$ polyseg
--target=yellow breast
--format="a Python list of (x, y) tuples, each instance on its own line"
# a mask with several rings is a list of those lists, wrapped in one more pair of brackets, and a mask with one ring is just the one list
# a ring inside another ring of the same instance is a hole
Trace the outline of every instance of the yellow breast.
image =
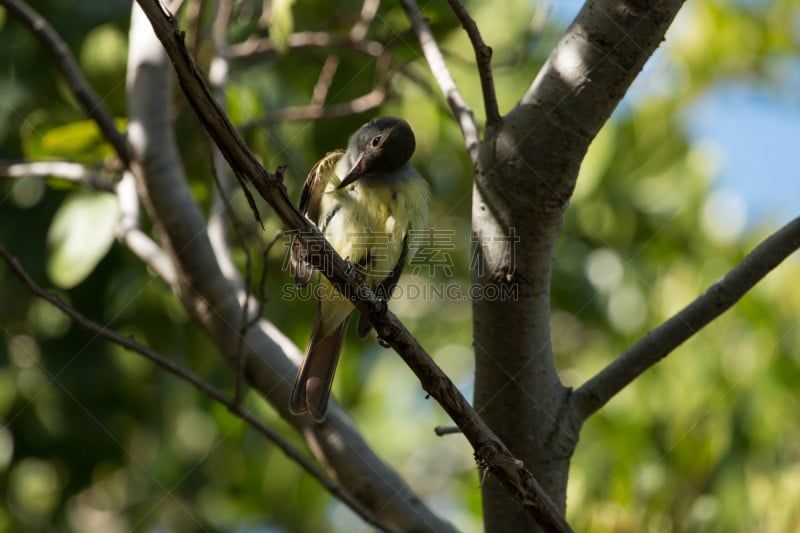
[(333, 179), (327, 184), (320, 200), (319, 226), (328, 240), (341, 256), (360, 267), (367, 283), (374, 285), (385, 279), (397, 263), (403, 250), (404, 242), (410, 231), (423, 229), (426, 223), (429, 192), (425, 181), (409, 167), (411, 174), (400, 179), (379, 181), (365, 178), (344, 189), (337, 189), (340, 179)]

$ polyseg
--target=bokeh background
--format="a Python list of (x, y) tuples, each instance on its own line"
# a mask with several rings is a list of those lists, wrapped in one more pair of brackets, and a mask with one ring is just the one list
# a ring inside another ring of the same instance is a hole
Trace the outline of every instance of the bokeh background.
[[(577, 386), (722, 276), (760, 240), (800, 212), (800, 173), (796, 164), (800, 122), (800, 1), (699, 0), (688, 3), (620, 106), (589, 149), (569, 210), (555, 261), (552, 327), (558, 366), (567, 385)], [(153, 532), (214, 531), (367, 531), (367, 527), (250, 428), (186, 384), (166, 375), (139, 357), (87, 335), (49, 305), (31, 298), (4, 265), (0, 267), (0, 531)], [(572, 465), (567, 516), (576, 531), (800, 531), (800, 302), (798, 257), (794, 256), (723, 316), (626, 389), (586, 425)], [(453, 268), (420, 269), (403, 280), (406, 296), (391, 305), (469, 398), (472, 386), (470, 302), (460, 296), (469, 284), (471, 176), (460, 135), (436, 89), (400, 7), (383, 2), (368, 35), (386, 44), (403, 68), (390, 72), (390, 98), (377, 111), (338, 119), (276, 123), (246, 130), (246, 141), (269, 166), (289, 165), (288, 188), (296, 199), (308, 168), (374, 114), (397, 114), (409, 120), (418, 135), (414, 164), (430, 181), (434, 196), (430, 225), (453, 238), (444, 251)], [(60, 180), (28, 177), (0, 180), (0, 240), (39, 282), (97, 322), (142, 341), (226, 391), (233, 388), (232, 372), (161, 281), (112, 238), (116, 209), (109, 197)], [(481, 531), (479, 482), (468, 444), (458, 435), (435, 437), (432, 427), (448, 423), (397, 356), (354, 335), (346, 343), (334, 391), (379, 454), (397, 468), (430, 505), (464, 531)], [(37, 42), (0, 7), (0, 160), (68, 159), (93, 164), (111, 155)], [(277, 52), (233, 63), (226, 103), (237, 125), (280, 108), (308, 103), (323, 60), (334, 52), (340, 61), (327, 102), (344, 102), (371, 91), (375, 60), (348, 48), (283, 50)], [(514, 1), (466, 3), (494, 53), (495, 78), (502, 113), (515, 105), (581, 2)], [(99, 95), (124, 127), (127, 38), (130, 1), (31, 1), (63, 36)], [(360, 2), (273, 2), (275, 26), (271, 35), (280, 45), (291, 31), (326, 31), (345, 36), (358, 17)], [(269, 252), (266, 316), (303, 347), (310, 331), (313, 303), (290, 294), (282, 241)], [(480, 89), (467, 38), (444, 2), (422, 3), (460, 88), (481, 118)], [(212, 191), (208, 145), (183, 98), (177, 94), (171, 111), (194, 196), (207, 209)], [(243, 198), (235, 197), (253, 258), (281, 227), (265, 207), (267, 232), (253, 224)], [(239, 1), (229, 40), (240, 43), (257, 29), (259, 4)], [(255, 395), (246, 396), (247, 406), (302, 447), (301, 440)], [(412, 297), (409, 287), (450, 287), (448, 296)], [(206, 63), (211, 50), (199, 32), (198, 58)], [(206, 29), (213, 12), (205, 7), (198, 22)]]

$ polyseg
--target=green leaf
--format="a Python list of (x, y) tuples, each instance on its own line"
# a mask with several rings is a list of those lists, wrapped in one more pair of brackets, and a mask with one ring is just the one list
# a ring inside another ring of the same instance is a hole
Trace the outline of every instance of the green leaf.
[(82, 191), (73, 194), (62, 204), (56, 213), (49, 230), (47, 240), (50, 251), (47, 263), (47, 273), (54, 284), (63, 288), (71, 288), (85, 279), (107, 253), (114, 239), (119, 212), (118, 204), (115, 195), (109, 194), (86, 193)]
[[(82, 162), (92, 162), (104, 159), (113, 155), (113, 149), (105, 140), (96, 123), (92, 120), (86, 119), (47, 129), (38, 129), (28, 138), (24, 142), (24, 152), (27, 158), (33, 160), (38, 159), (67, 158)], [(119, 130), (125, 130), (125, 121), (117, 118), (115, 122)]]
[(127, 54), (127, 42), (125, 34), (113, 24), (109, 23), (94, 28), (87, 34), (80, 51), (80, 63), (85, 73), (90, 79), (108, 77), (115, 77), (118, 84), (120, 75), (124, 77)]
[(288, 36), (293, 32), (294, 23), (292, 11), (292, 6), (295, 0), (275, 0), (272, 6), (272, 23), (270, 27), (270, 36), (274, 43), (277, 50), (281, 53), (285, 53), (288, 49)]

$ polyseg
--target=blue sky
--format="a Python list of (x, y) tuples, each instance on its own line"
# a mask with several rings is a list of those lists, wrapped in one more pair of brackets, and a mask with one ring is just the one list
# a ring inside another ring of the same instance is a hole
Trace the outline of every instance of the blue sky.
[(741, 194), (745, 201), (749, 224), (767, 223), (771, 225), (787, 222), (800, 214), (800, 120), (800, 100), (783, 97), (771, 91), (741, 84), (733, 84), (715, 89), (699, 100), (687, 118), (690, 133), (693, 140), (699, 142), (709, 142), (718, 152), (720, 159), (719, 173), (713, 186), (731, 189)]

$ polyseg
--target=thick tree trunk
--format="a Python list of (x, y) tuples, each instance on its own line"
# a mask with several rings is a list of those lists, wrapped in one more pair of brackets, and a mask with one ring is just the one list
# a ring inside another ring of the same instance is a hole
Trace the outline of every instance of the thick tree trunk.
[[(507, 291), (486, 291), (473, 302), (474, 340), (476, 359), (475, 407), (516, 457), (520, 457), (561, 511), (565, 511), (569, 461), (575, 447), (582, 422), (571, 402), (571, 392), (561, 384), (553, 359), (550, 334), (550, 289), (551, 265), (566, 206), (573, 191), (580, 165), (589, 145), (660, 42), (683, 1), (675, 0), (660, 2), (588, 0), (516, 107), (487, 132), (483, 140), (473, 194), (473, 230), (476, 240), (472, 280), (488, 289), (507, 287)], [(486, 531), (532, 531), (539, 527), (492, 479), (483, 484), (484, 520)], [(495, 292), (512, 298), (490, 298)]]
[[(535, 180), (513, 151), (506, 153), (506, 147), (515, 147), (520, 140), (512, 140), (513, 132), (502, 129), (486, 141), (481, 156), (481, 168), (490, 169), (477, 180), (473, 193), (473, 226), (475, 234), (473, 282), (485, 288), (473, 304), (474, 343), (476, 360), (475, 406), (490, 426), (534, 475), (561, 512), (565, 511), (566, 489), (569, 463), (577, 438), (577, 428), (567, 423), (569, 392), (561, 383), (554, 364), (550, 335), (550, 282), (552, 257), (562, 221), (563, 206), (547, 200), (552, 191)], [(482, 488), (486, 531), (531, 531), (536, 525), (516, 501), (509, 499), (506, 490), (493, 480), (487, 479)], [(523, 205), (518, 205), (521, 197), (527, 199)]]

